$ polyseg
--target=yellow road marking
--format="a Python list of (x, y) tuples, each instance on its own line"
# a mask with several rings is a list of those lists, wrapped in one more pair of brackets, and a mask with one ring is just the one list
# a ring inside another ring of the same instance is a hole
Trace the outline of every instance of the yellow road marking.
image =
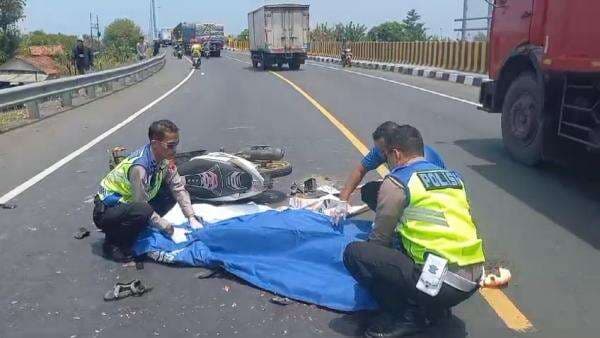
[(508, 297), (505, 293), (498, 289), (482, 288), (479, 292), (497, 314), (510, 329), (521, 332), (526, 332), (536, 330), (531, 322), (517, 307)]
[[(351, 132), (349, 128), (348, 128), (326, 109), (317, 101), (308, 94), (305, 91), (289, 80), (276, 72), (270, 71), (270, 73), (274, 75), (290, 85), (310, 102), (314, 106), (335, 126), (339, 129), (342, 133), (356, 148), (363, 156), (369, 152), (369, 148), (366, 147), (362, 141)], [(387, 176), (389, 172), (386, 167), (381, 166), (377, 170), (379, 174), (383, 177)]]
[[(497, 289), (480, 289), (480, 294), (492, 308), (506, 325), (510, 329), (521, 332), (532, 331), (535, 327), (508, 297), (505, 293)], [(294, 83), (278, 73), (271, 71), (270, 73), (281, 79), (292, 87), (304, 97), (336, 127), (340, 130), (345, 137), (350, 141), (361, 154), (365, 155), (370, 151), (361, 140), (347, 127), (336, 117), (305, 91)], [(389, 172), (386, 167), (381, 166), (377, 170), (381, 177), (385, 177)]]

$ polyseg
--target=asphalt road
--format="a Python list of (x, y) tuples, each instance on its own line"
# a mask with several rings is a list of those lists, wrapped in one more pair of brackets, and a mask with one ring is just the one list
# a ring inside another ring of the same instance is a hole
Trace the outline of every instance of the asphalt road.
[[(105, 260), (99, 255), (102, 235), (96, 232), (80, 242), (71, 236), (81, 225), (93, 229), (90, 201), (107, 169), (107, 149), (118, 144), (132, 149), (145, 142), (148, 123), (159, 118), (173, 119), (181, 128), (181, 151), (201, 148), (235, 150), (248, 144), (270, 144), (284, 147), (295, 173), (277, 182), (275, 188), (286, 193), (292, 180), (318, 173), (340, 181), (361, 156), (353, 144), (308, 101), (287, 83), (268, 72), (252, 70), (245, 55), (226, 53), (225, 57), (205, 60), (201, 72), (195, 72), (185, 84), (139, 117), (49, 175), (11, 201), (19, 206), (13, 210), (0, 210), (0, 320), (0, 337), (98, 337), (197, 336), (246, 337), (289, 336), (294, 337), (359, 335), (365, 320), (365, 314), (344, 315), (301, 303), (282, 307), (268, 303), (270, 295), (227, 276), (205, 280), (194, 279), (194, 269), (169, 267), (147, 262), (141, 272)], [(372, 131), (381, 121), (392, 120), (415, 125), (422, 131), (427, 143), (439, 150), (450, 167), (459, 170), (468, 184), (474, 213), (490, 260), (503, 262), (512, 270), (514, 281), (504, 292), (536, 328), (528, 333), (517, 333), (494, 311), (503, 305), (488, 303), (480, 294), (456, 308), (453, 319), (447, 326), (427, 332), (423, 337), (511, 337), (517, 335), (537, 337), (596, 337), (600, 315), (598, 287), (600, 280), (600, 213), (597, 183), (590, 182), (562, 168), (547, 166), (535, 170), (515, 163), (505, 154), (500, 140), (499, 117), (478, 111), (474, 105), (446, 97), (475, 101), (477, 90), (466, 86), (384, 72), (361, 70), (343, 71), (334, 66), (310, 64), (295, 72), (285, 70), (278, 73), (296, 84), (348, 127), (367, 146)], [(128, 117), (182, 81), (191, 69), (187, 62), (170, 58), (165, 68), (146, 81), (108, 97), (29, 126), (0, 135), (1, 196)], [(113, 303), (102, 302), (102, 296), (116, 281), (139, 277), (156, 288), (146, 296)], [(407, 84), (445, 95), (441, 96), (401, 84)]]

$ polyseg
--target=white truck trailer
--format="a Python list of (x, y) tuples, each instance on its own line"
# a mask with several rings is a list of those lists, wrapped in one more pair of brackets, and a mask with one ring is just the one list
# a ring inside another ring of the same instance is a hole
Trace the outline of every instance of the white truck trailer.
[(276, 64), (280, 69), (285, 63), (293, 70), (298, 70), (301, 64), (305, 63), (309, 41), (309, 5), (291, 4), (280, 4), (276, 5), (265, 5), (248, 14), (249, 42), (253, 67), (257, 68), (260, 64), (264, 70)]

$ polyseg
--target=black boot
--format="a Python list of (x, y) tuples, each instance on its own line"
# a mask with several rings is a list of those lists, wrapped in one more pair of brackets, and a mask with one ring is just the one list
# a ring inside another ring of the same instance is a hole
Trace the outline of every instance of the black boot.
[(372, 325), (365, 331), (365, 337), (372, 338), (386, 338), (405, 337), (415, 335), (423, 330), (424, 324), (422, 317), (416, 307), (407, 307), (400, 315), (394, 315), (387, 313), (382, 315), (374, 320)]
[(452, 312), (450, 308), (443, 308), (441, 309), (427, 309), (424, 314), (425, 320), (425, 326), (428, 327), (439, 326), (450, 320), (452, 316)]
[(108, 241), (104, 241), (102, 248), (104, 257), (119, 263), (128, 263), (133, 261), (133, 255), (130, 249), (125, 249), (114, 244)]

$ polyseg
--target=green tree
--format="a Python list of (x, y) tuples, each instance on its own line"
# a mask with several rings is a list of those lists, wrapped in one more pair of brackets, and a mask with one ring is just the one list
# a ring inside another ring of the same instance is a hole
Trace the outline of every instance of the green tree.
[(365, 40), (366, 36), (367, 28), (366, 26), (361, 24), (355, 23), (351, 21), (347, 24), (339, 23), (334, 27), (334, 33), (337, 41), (358, 41)]
[(137, 43), (142, 35), (141, 29), (131, 19), (116, 19), (105, 28), (103, 41), (109, 53), (114, 55), (118, 58), (124, 60), (135, 53), (135, 48)]
[(407, 41), (420, 41), (427, 40), (426, 28), (424, 23), (420, 22), (421, 17), (415, 9), (411, 9), (407, 14), (406, 18), (403, 21), (404, 27), (406, 34)]
[(368, 35), (368, 39), (372, 41), (407, 41), (407, 36), (405, 26), (403, 23), (395, 21), (389, 21), (391, 22), (386, 22), (374, 27), (369, 31)]
[(247, 29), (245, 29), (241, 31), (237, 38), (239, 40), (245, 40), (245, 41), (249, 40), (249, 30)]
[[(54, 45), (62, 45), (67, 53), (71, 51), (74, 47), (78, 38), (74, 35), (67, 35), (59, 33), (57, 34), (46, 33), (41, 30), (37, 30), (22, 36), (21, 45), (22, 49), (26, 49), (31, 46)], [(26, 50), (22, 50), (22, 52), (26, 53)]]
[(4, 62), (14, 55), (15, 51), (18, 49), (20, 37), (20, 33), (16, 25), (18, 21), (24, 18), (24, 14), (25, 0), (0, 0), (0, 63)]
[(335, 33), (333, 28), (329, 27), (327, 23), (319, 23), (321, 24), (317, 24), (315, 28), (310, 32), (310, 37), (312, 41), (329, 41), (336, 40), (336, 38)]

